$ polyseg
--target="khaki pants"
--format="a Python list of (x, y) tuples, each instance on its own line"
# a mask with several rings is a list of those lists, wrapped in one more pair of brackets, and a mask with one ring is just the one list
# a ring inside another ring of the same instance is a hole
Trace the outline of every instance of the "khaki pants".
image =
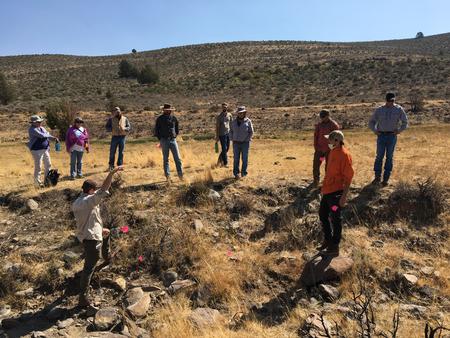
[(44, 181), (51, 167), (51, 161), (50, 156), (49, 149), (43, 149), (41, 150), (31, 150), (31, 153), (33, 157), (34, 163), (34, 181), (37, 186), (41, 185), (43, 183), (40, 178), (42, 161), (44, 162)]
[(320, 179), (320, 167), (322, 163), (322, 161), (320, 161), (320, 158), (323, 157), (325, 158), (325, 171), (326, 169), (327, 162), (329, 151), (325, 152), (318, 151), (316, 150), (314, 154), (313, 165), (313, 175), (314, 181), (319, 181)]
[(105, 262), (110, 259), (110, 236), (103, 237), (103, 242), (94, 240), (85, 240), (83, 241), (85, 261), (83, 270), (81, 275), (80, 286), (80, 296), (87, 296), (88, 290), (92, 276), (95, 270), (96, 265), (100, 257), (100, 251)]

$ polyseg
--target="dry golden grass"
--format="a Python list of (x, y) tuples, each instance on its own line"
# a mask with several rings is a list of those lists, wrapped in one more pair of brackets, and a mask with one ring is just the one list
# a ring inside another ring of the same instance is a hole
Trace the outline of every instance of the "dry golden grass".
[[(431, 176), (436, 178), (445, 185), (450, 185), (449, 152), (449, 141), (450, 125), (423, 125), (411, 128), (399, 136), (395, 157), (393, 181), (410, 180)], [(269, 183), (275, 180), (310, 179), (312, 175), (312, 132), (303, 132), (296, 135), (289, 134), (289, 139), (255, 139), (251, 145), (249, 164), (249, 176), (239, 183), (243, 185), (256, 186)], [(130, 185), (165, 181), (162, 169), (162, 155), (155, 143), (129, 143), (125, 147), (124, 159), (126, 183)], [(0, 172), (0, 190), (9, 191), (24, 189), (34, 192), (32, 181), (33, 165), (31, 155), (25, 145), (5, 143), (0, 145), (3, 163)], [(354, 184), (363, 185), (373, 178), (373, 164), (375, 153), (375, 136), (366, 130), (346, 130), (347, 145), (353, 157), (355, 172)], [(180, 136), (179, 144), (187, 180), (193, 181), (204, 178), (217, 161), (213, 141), (183, 141)], [(85, 176), (97, 179), (103, 178), (108, 165), (109, 145), (103, 142), (93, 143), (91, 153), (85, 154), (83, 167)], [(67, 153), (63, 151), (57, 153), (51, 150), (53, 168), (58, 168), (64, 176), (68, 175), (70, 159)], [(212, 175), (216, 181), (232, 176), (231, 169), (220, 168), (212, 170)], [(62, 180), (59, 186), (77, 188), (81, 185), (80, 181), (71, 182)], [(174, 174), (175, 167), (171, 158), (171, 170)], [(294, 160), (286, 160), (287, 156), (297, 158)]]

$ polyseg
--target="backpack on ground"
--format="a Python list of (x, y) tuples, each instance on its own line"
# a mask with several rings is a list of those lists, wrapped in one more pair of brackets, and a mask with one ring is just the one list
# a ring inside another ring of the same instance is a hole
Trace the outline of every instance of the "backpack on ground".
[(45, 179), (45, 186), (56, 186), (58, 182), (60, 175), (58, 172), (58, 169), (50, 169)]

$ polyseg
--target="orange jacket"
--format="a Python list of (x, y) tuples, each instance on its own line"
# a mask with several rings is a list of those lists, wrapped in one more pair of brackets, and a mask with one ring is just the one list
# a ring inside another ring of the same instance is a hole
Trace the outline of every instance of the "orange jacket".
[(322, 193), (323, 195), (332, 193), (338, 191), (342, 190), (351, 183), (354, 173), (352, 166), (352, 158), (348, 150), (344, 146), (340, 146), (331, 150), (328, 156), (328, 161), (326, 169), (326, 173), (322, 187)]

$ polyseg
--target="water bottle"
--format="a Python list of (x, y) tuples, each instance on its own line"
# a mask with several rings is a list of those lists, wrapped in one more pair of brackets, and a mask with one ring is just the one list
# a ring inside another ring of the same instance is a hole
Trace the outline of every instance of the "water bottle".
[(57, 152), (61, 151), (61, 145), (58, 141), (56, 144), (55, 142), (55, 151)]
[(218, 142), (215, 142), (215, 153), (219, 153), (219, 147)]

